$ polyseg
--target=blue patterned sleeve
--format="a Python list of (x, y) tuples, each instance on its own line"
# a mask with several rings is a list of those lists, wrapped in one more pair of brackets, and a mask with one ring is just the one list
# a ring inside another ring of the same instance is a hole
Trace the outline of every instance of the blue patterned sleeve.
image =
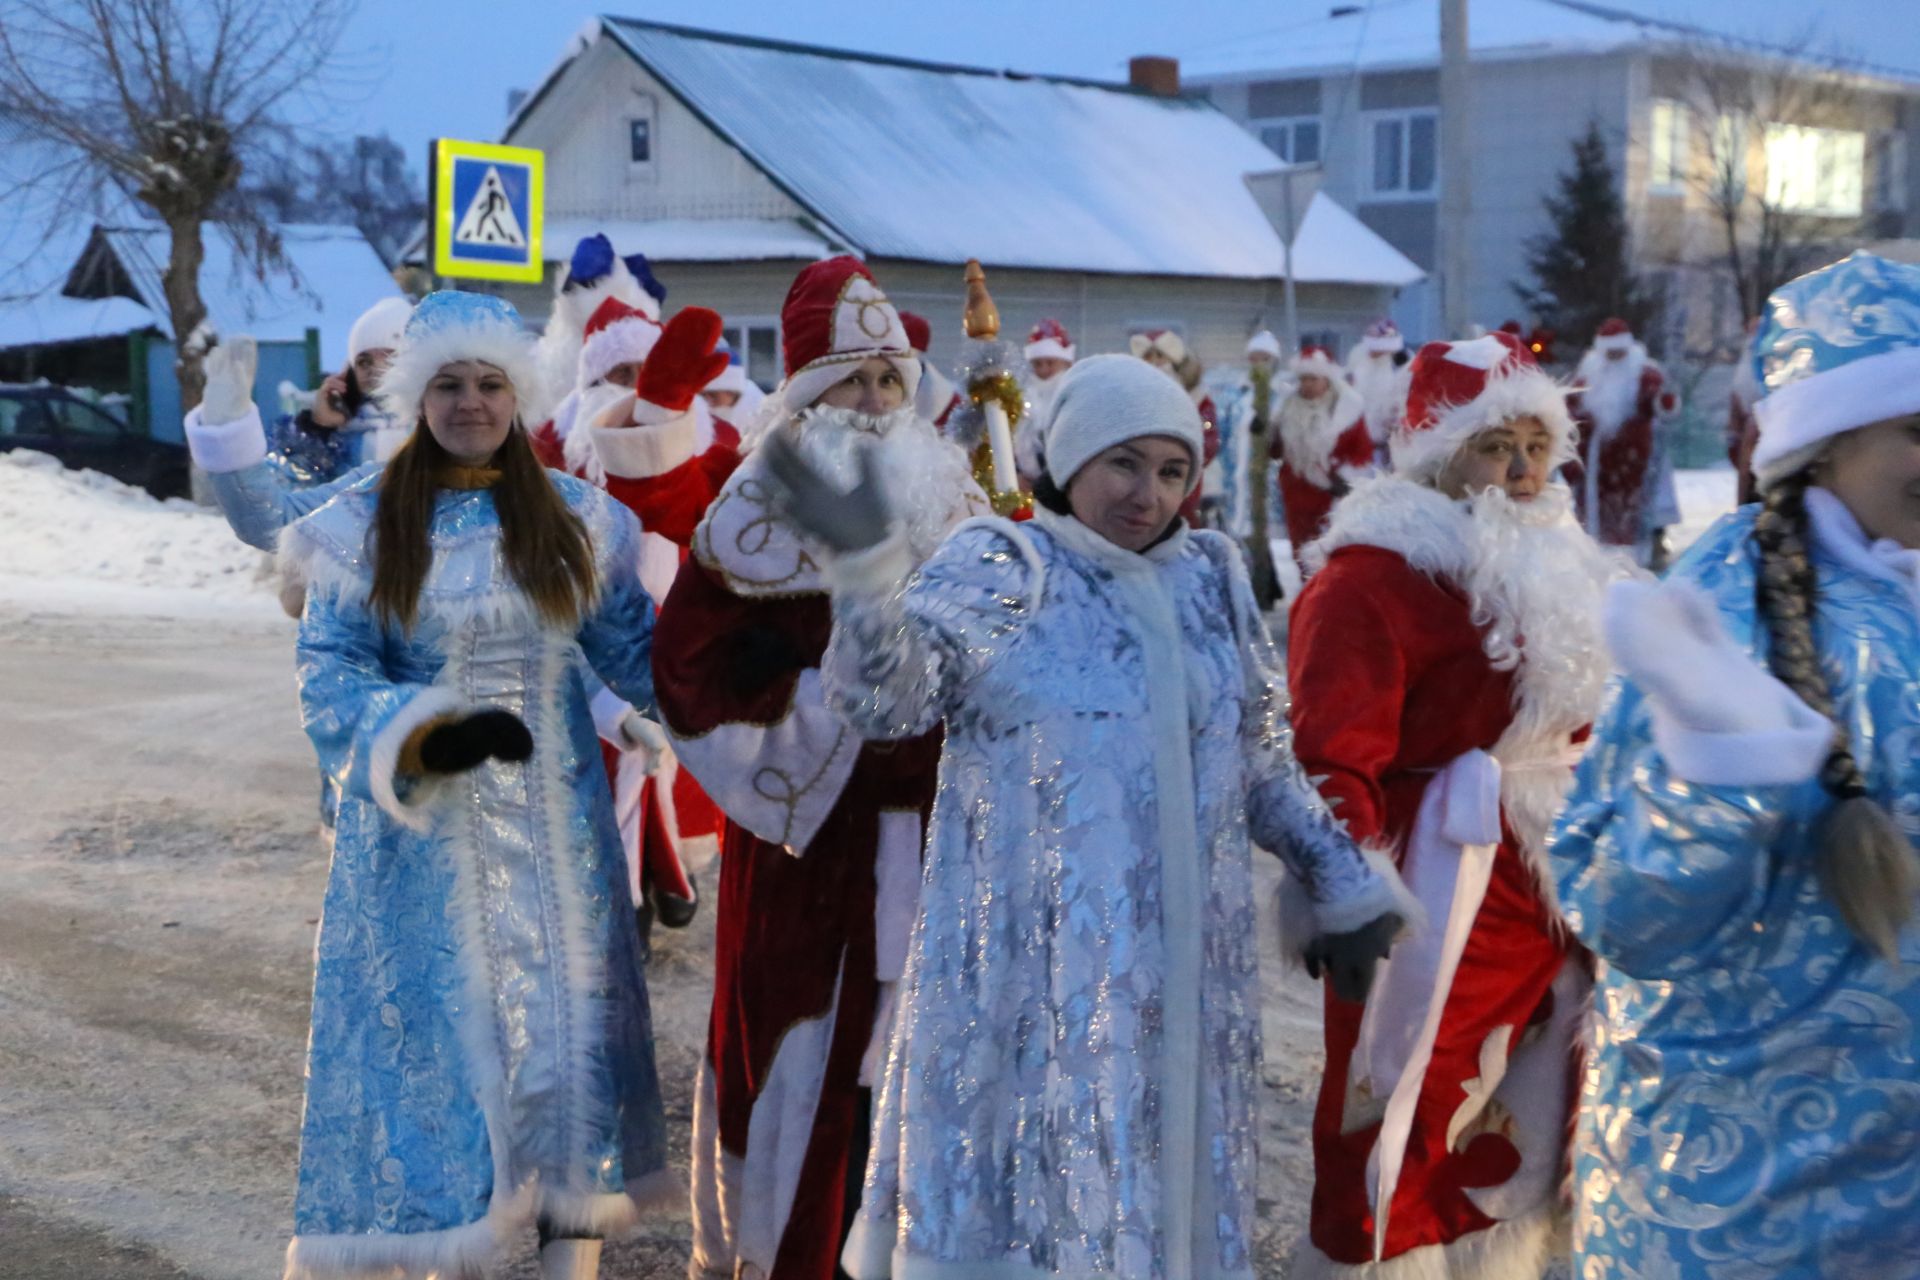
[(658, 718), (651, 663), (655, 608), (639, 577), (641, 529), (631, 510), (597, 493), (593, 510), (585, 513), (596, 546), (597, 593), (593, 608), (583, 620), (578, 639), (588, 665), (604, 684), (645, 716)]
[(343, 598), (338, 592), (315, 592), (308, 595), (296, 643), (296, 672), (303, 722), (324, 771), (344, 795), (376, 803), (409, 825), (419, 825), (418, 807), (409, 801), (409, 785), (395, 775), (405, 737), (416, 728), (439, 717), (458, 714), (463, 708), (453, 691), (433, 685), (394, 680), (386, 665), (384, 634), (363, 603)]
[(984, 521), (954, 532), (915, 573), (899, 535), (876, 548), (834, 560), (827, 571), (833, 590), (834, 631), (821, 668), (829, 706), (869, 740), (899, 739), (924, 733), (951, 711), (969, 680), (1015, 638), (1038, 603), (1042, 576), (1031, 542), (1003, 521)]
[(1775, 873), (1773, 848), (1809, 821), (1818, 804), (1818, 784), (1739, 787), (1695, 784), (1679, 777), (1653, 740), (1651, 709), (1638, 688), (1622, 680), (1596, 731), (1554, 832), (1551, 855), (1563, 913), (1582, 942), (1622, 972), (1643, 980), (1672, 977), (1722, 965), (1753, 929)]
[(340, 492), (382, 468), (382, 463), (366, 463), (327, 483), (303, 488), (291, 483), (284, 470), (270, 458), (238, 470), (208, 475), (212, 492), (235, 535), (244, 542), (261, 550), (274, 551), (281, 531), (290, 524), (322, 506)]

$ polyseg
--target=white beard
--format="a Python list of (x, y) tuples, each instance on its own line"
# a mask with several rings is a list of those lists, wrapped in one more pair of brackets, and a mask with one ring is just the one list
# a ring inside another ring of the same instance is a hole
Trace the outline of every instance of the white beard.
[(1582, 360), (1576, 380), (1586, 387), (1581, 401), (1594, 420), (1597, 435), (1603, 438), (1610, 436), (1637, 412), (1641, 377), (1648, 358), (1644, 349), (1636, 347), (1620, 360), (1609, 360), (1603, 353), (1591, 352)]
[(1385, 444), (1394, 426), (1404, 416), (1409, 378), (1403, 377), (1404, 367), (1395, 365), (1390, 357), (1369, 357), (1357, 363), (1352, 371), (1353, 386), (1362, 399), (1371, 437), (1377, 446)]
[(909, 404), (884, 415), (867, 415), (853, 410), (814, 405), (795, 417), (790, 428), (801, 455), (842, 490), (851, 490), (860, 478), (859, 453), (872, 449), (883, 494), (895, 521), (904, 529), (916, 564), (932, 553), (957, 521), (972, 513), (967, 491), (974, 488), (966, 458)]
[(1334, 383), (1318, 398), (1309, 400), (1296, 393), (1284, 402), (1277, 417), (1283, 460), (1305, 479), (1319, 488), (1332, 489), (1331, 456), (1340, 436), (1351, 426), (1359, 408), (1354, 399), (1357, 393), (1342, 384)]

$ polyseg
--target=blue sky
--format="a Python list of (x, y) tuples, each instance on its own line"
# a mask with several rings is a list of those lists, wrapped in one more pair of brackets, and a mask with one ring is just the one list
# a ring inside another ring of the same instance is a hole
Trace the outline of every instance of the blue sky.
[[(1249, 32), (1271, 34), (1324, 13), (1331, 0), (1106, 0), (969, 0), (965, 4), (918, 0), (876, 5), (872, 0), (638, 0), (600, 5), (497, 0), (363, 0), (347, 36), (348, 69), (332, 84), (321, 127), (345, 135), (386, 130), (404, 144), (413, 165), (423, 168), (428, 139), (437, 135), (492, 140), (503, 125), (507, 89), (533, 86), (558, 56), (569, 36), (594, 14), (606, 12), (709, 29), (934, 60), (1105, 78), (1124, 78), (1127, 57), (1145, 52), (1192, 56), (1217, 50)], [(1811, 27), (1824, 47), (1886, 64), (1920, 69), (1920, 22), (1887, 22), (1891, 13), (1920, 9), (1912, 0), (1612, 0), (1615, 8), (1700, 24), (1744, 36), (1796, 43)]]

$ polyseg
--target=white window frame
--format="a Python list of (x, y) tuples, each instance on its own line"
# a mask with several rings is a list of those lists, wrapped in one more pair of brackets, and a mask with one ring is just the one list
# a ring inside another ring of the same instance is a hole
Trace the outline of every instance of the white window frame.
[[(1371, 202), (1432, 202), (1438, 199), (1444, 176), (1441, 170), (1439, 150), (1438, 109), (1434, 107), (1370, 111), (1362, 114), (1365, 140), (1366, 201)], [(1431, 119), (1434, 126), (1433, 182), (1430, 188), (1418, 191), (1409, 190), (1407, 186), (1411, 171), (1413, 121), (1421, 118)], [(1401, 124), (1402, 144), (1397, 187), (1382, 189), (1377, 184), (1378, 170), (1376, 152), (1379, 125), (1395, 121)]]
[(1668, 195), (1684, 194), (1688, 172), (1691, 117), (1686, 104), (1676, 99), (1656, 98), (1649, 103), (1648, 188), (1651, 194)]
[[(739, 353), (748, 378), (765, 390), (779, 382), (781, 371), (781, 331), (778, 317), (769, 315), (751, 315), (747, 316), (727, 316), (723, 318), (723, 336), (732, 348)], [(756, 376), (752, 365), (751, 332), (765, 330), (772, 334), (772, 368), (766, 371), (769, 376), (764, 384)]]
[[(1314, 114), (1250, 119), (1247, 126), (1261, 141), (1288, 163), (1322, 163), (1325, 156), (1325, 133), (1320, 115)], [(1302, 125), (1312, 125), (1316, 131), (1316, 154), (1312, 161), (1297, 161), (1297, 132)], [(1268, 130), (1285, 130), (1287, 146), (1284, 150), (1273, 148), (1265, 139)]]
[[(1865, 214), (1868, 193), (1866, 181), (1867, 135), (1863, 130), (1840, 130), (1773, 122), (1766, 126), (1765, 151), (1767, 159), (1766, 203), (1785, 212), (1817, 217), (1856, 218)], [(1813, 192), (1805, 197), (1788, 190), (1781, 164), (1793, 150), (1801, 153), (1793, 159), (1815, 165)], [(1836, 168), (1822, 174), (1821, 169), (1845, 162), (1849, 158), (1858, 160), (1849, 190), (1835, 181)], [(1855, 152), (1850, 158), (1841, 152)]]
[[(634, 100), (623, 118), (625, 133), (622, 143), (628, 154), (627, 169), (630, 177), (651, 178), (657, 175), (660, 143), (657, 106), (653, 95), (641, 92), (634, 95)], [(648, 159), (643, 161), (632, 159), (632, 132), (634, 124), (643, 122), (647, 125)]]

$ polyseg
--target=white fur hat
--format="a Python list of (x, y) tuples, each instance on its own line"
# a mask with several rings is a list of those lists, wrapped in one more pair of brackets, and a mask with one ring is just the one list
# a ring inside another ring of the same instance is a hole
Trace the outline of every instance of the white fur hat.
[(368, 350), (393, 350), (398, 347), (402, 333), (413, 311), (412, 301), (402, 296), (393, 296), (382, 299), (366, 310), (351, 327), (348, 338), (348, 357), (350, 361)]
[(454, 290), (432, 292), (417, 305), (402, 334), (392, 362), (381, 381), (379, 398), (387, 411), (405, 423), (417, 419), (425, 389), (439, 369), (447, 364), (467, 360), (479, 361), (501, 369), (512, 383), (520, 404), (539, 403), (542, 386), (535, 349), (535, 338), (525, 330), (514, 307), (499, 297)]
[(1258, 353), (1268, 355), (1277, 361), (1283, 353), (1283, 349), (1278, 338), (1269, 330), (1263, 328), (1255, 332), (1248, 340), (1245, 350), (1246, 354), (1251, 355)]
[(1062, 490), (1088, 461), (1106, 449), (1130, 440), (1156, 435), (1176, 438), (1189, 447), (1193, 460), (1191, 483), (1199, 484), (1204, 448), (1204, 429), (1194, 401), (1179, 383), (1137, 357), (1108, 353), (1080, 360), (1054, 381), (1058, 386), (1047, 421), (1042, 424), (1048, 473)]

